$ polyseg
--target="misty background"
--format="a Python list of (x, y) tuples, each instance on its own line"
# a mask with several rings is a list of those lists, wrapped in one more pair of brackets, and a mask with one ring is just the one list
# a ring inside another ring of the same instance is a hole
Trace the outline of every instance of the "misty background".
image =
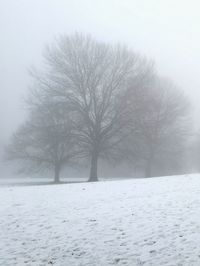
[(200, 6), (199, 1), (183, 1), (179, 0), (173, 1), (166, 1), (150, 0), (146, 1), (138, 0), (133, 1), (129, 0), (124, 1), (114, 0), (103, 1), (97, 0), (76, 0), (72, 1), (60, 0), (45, 0), (41, 1), (37, 0), (11, 0), (3, 1), (0, 1), (0, 21), (1, 43), (0, 55), (1, 61), (0, 66), (1, 70), (0, 83), (1, 96), (0, 99), (0, 118), (1, 122), (0, 139), (0, 146), (3, 150), (3, 145), (7, 143), (11, 135), (24, 120), (25, 114), (23, 99), (26, 97), (30, 83), (30, 78), (28, 74), (28, 68), (33, 65), (40, 66), (42, 62), (42, 56), (45, 46), (50, 43), (61, 34), (69, 34), (75, 31), (88, 33), (98, 40), (102, 40), (109, 43), (118, 42), (127, 44), (130, 48), (155, 60), (158, 73), (171, 78), (178, 86), (182, 88), (192, 101), (195, 115), (197, 119), (200, 111), (199, 104), (200, 89), (199, 70), (200, 59), (197, 52), (200, 46), (200, 40), (199, 36), (200, 32), (199, 26), (200, 20), (198, 11)]

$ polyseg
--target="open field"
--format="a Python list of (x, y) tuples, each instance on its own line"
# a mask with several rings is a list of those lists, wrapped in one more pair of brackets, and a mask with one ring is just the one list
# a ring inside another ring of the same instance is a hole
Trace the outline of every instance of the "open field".
[(137, 265), (200, 265), (200, 175), (189, 175), (187, 176), (180, 176), (91, 183), (33, 186), (0, 187), (0, 265), (9, 266), (19, 265), (44, 266), (48, 265), (67, 266), (128, 265), (132, 266)]

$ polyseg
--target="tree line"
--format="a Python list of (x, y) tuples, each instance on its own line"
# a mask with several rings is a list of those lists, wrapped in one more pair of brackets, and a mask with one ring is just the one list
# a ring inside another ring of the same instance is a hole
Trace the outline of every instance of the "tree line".
[(99, 159), (110, 161), (126, 161), (143, 170), (146, 177), (152, 176), (154, 169), (160, 169), (162, 173), (179, 169), (183, 166), (188, 137), (189, 137), (190, 103), (181, 90), (176, 87), (173, 82), (168, 79), (159, 76), (156, 72), (153, 62), (128, 48), (119, 44), (113, 45), (98, 41), (90, 36), (76, 33), (68, 36), (62, 36), (45, 49), (43, 69), (32, 68), (30, 72), (32, 83), (26, 102), (29, 115), (23, 125), (15, 132), (7, 149), (7, 159), (20, 161), (25, 171), (38, 171), (46, 169), (53, 169), (55, 182), (59, 182), (60, 174), (65, 165), (72, 166), (83, 160), (90, 164), (89, 181), (98, 181), (98, 165)]

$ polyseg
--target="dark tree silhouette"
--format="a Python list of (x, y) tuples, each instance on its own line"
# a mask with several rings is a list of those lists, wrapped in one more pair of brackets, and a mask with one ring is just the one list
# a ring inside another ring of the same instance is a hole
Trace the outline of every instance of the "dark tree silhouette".
[(111, 155), (113, 150), (122, 138), (122, 131), (125, 125), (123, 119), (125, 116), (125, 106), (122, 102), (123, 96), (126, 90), (128, 81), (131, 76), (137, 75), (138, 71), (142, 68), (143, 60), (137, 55), (125, 48), (120, 46), (113, 46), (102, 43), (95, 40), (90, 37), (79, 34), (69, 36), (65, 36), (61, 38), (51, 47), (47, 48), (45, 55), (46, 68), (43, 73), (35, 71), (33, 75), (37, 84), (36, 87), (40, 94), (45, 95), (55, 101), (60, 103), (65, 104), (65, 112), (73, 113), (74, 121), (77, 131), (76, 137), (81, 150), (85, 157), (90, 158), (91, 164), (89, 181), (97, 181), (97, 170), (99, 157)]

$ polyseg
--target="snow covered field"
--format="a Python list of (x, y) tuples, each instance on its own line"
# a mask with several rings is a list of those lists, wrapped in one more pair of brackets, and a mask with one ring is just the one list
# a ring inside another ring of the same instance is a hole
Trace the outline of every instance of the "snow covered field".
[(200, 265), (200, 175), (194, 175), (118, 181), (57, 185), (5, 187), (0, 188), (0, 266), (29, 265), (40, 266), (45, 265), (76, 266), (139, 265), (196, 265)]

